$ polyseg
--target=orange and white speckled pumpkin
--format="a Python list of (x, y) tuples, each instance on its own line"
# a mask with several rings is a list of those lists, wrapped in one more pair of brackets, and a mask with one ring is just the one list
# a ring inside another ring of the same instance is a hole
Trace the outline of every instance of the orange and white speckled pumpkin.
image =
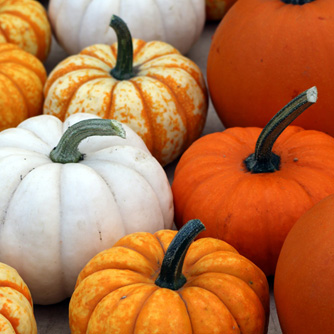
[(25, 51), (18, 46), (13, 44), (8, 43), (0, 44), (0, 131), (10, 127), (15, 127), (25, 119), (42, 113), (44, 97), (43, 94), (43, 87), (47, 76), (46, 71), (41, 61), (31, 54)]
[(18, 273), (14, 268), (3, 263), (0, 263), (0, 333), (5, 334), (37, 334), (37, 326), (33, 311), (33, 301), (29, 289)]
[(131, 127), (135, 132), (141, 136), (151, 153), (163, 166), (172, 161), (182, 153), (193, 141), (199, 137), (204, 127), (208, 106), (208, 99), (207, 90), (203, 76), (198, 66), (190, 59), (182, 55), (172, 46), (160, 41), (145, 42), (137, 39), (132, 39), (129, 31), (125, 24), (120, 18), (113, 16), (110, 24), (116, 31), (120, 48), (117, 43), (112, 45), (96, 44), (82, 50), (80, 54), (69, 57), (56, 66), (49, 76), (44, 89), (45, 98), (44, 113), (54, 115), (63, 120), (70, 115), (79, 112), (87, 112), (96, 114), (101, 117), (115, 119)]
[(46, 10), (45, 9), (42, 4), (34, 0), (0, 0), (0, 43), (12, 43), (17, 45), (26, 51), (32, 54), (42, 61), (46, 59), (50, 51), (51, 39), (51, 29)]

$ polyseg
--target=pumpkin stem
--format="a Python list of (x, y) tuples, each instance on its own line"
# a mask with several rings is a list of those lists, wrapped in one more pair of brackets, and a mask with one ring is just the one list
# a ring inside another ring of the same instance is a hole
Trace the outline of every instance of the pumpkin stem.
[(117, 58), (115, 67), (109, 72), (115, 79), (120, 80), (125, 80), (129, 79), (134, 76), (133, 63), (133, 47), (132, 38), (129, 30), (126, 24), (119, 16), (113, 15), (110, 22), (110, 27), (114, 28), (117, 38)]
[(300, 5), (301, 5), (315, 1), (313, 0), (280, 0), (283, 2), (287, 4)]
[(105, 119), (87, 119), (74, 124), (67, 129), (61, 138), (58, 144), (50, 153), (50, 158), (53, 162), (60, 163), (76, 163), (83, 159), (83, 156), (78, 149), (80, 142), (84, 139), (90, 136), (102, 136), (115, 135), (124, 138), (126, 134), (124, 129), (121, 123), (115, 120)]
[(245, 163), (247, 170), (253, 173), (267, 173), (279, 170), (280, 161), (280, 157), (272, 152), (272, 148), (277, 138), (290, 123), (294, 120), (305, 110), (317, 100), (317, 91), (316, 87), (312, 87), (299, 95), (290, 102), (271, 119), (262, 131), (256, 143), (255, 152), (245, 159), (244, 163)]
[(180, 229), (170, 244), (166, 252), (164, 257), (159, 275), (155, 282), (159, 287), (166, 288), (173, 290), (178, 290), (186, 283), (186, 279), (182, 272), (183, 265), (186, 253), (191, 244), (195, 238), (201, 231), (205, 230), (205, 227), (201, 221), (197, 219), (191, 220)]

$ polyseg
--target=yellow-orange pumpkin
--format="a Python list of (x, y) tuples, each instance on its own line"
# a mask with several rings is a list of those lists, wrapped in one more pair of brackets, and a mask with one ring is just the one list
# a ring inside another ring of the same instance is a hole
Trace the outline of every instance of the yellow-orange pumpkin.
[(5, 334), (37, 334), (37, 329), (36, 322), (33, 311), (33, 301), (29, 289), (18, 273), (14, 268), (3, 263), (0, 263), (0, 333)]
[(46, 10), (45, 9), (42, 4), (34, 0), (0, 0), (0, 43), (12, 43), (17, 45), (26, 51), (32, 54), (42, 61), (46, 59), (50, 52), (51, 40), (51, 29)]
[(113, 247), (98, 254), (84, 267), (78, 278), (76, 288), (72, 296), (69, 307), (69, 317), (72, 334), (131, 333), (181, 334), (198, 333), (225, 333), (262, 334), (267, 332), (269, 309), (269, 297), (268, 284), (265, 276), (261, 270), (226, 243), (220, 240), (211, 238), (202, 238), (192, 243), (192, 241), (203, 228), (203, 224), (198, 220), (191, 220), (181, 231), (162, 230), (153, 234), (140, 232), (128, 235), (117, 242)]
[(214, 21), (222, 19), (226, 13), (230, 8), (237, 0), (206, 0), (206, 19)]
[(193, 141), (199, 137), (204, 127), (208, 105), (207, 91), (202, 73), (199, 68), (194, 62), (180, 54), (173, 46), (160, 41), (143, 42), (143, 40), (133, 39), (125, 24), (120, 18), (113, 16), (111, 24), (118, 36), (119, 47), (117, 43), (112, 45), (98, 44), (85, 48), (80, 54), (69, 57), (56, 66), (49, 76), (45, 86), (45, 94), (44, 113), (56, 116), (62, 120), (74, 113), (85, 112), (96, 114), (103, 118), (115, 119), (131, 127), (135, 132), (141, 136), (151, 153), (163, 166), (172, 161), (184, 151)]
[[(176, 167), (172, 188), (175, 208), (175, 221), (179, 228), (190, 219), (197, 217), (206, 225), (206, 231), (201, 235), (220, 238), (226, 241), (257, 265), (268, 275), (274, 274), (278, 256), (286, 236), (293, 225), (304, 212), (321, 199), (334, 192), (334, 138), (322, 132), (287, 125), (304, 110), (311, 100), (316, 101), (311, 96), (316, 92), (314, 88), (302, 94), (280, 111), (263, 130), (259, 128), (230, 128), (224, 131), (207, 135), (198, 140), (184, 153)], [(307, 95), (311, 95), (309, 101)]]
[(5, 43), (0, 45), (0, 131), (7, 128), (16, 126), (25, 119), (42, 113), (43, 103), (44, 99), (43, 92), (43, 86), (46, 80), (46, 71), (41, 61), (31, 54), (25, 51), (18, 46), (13, 44)]

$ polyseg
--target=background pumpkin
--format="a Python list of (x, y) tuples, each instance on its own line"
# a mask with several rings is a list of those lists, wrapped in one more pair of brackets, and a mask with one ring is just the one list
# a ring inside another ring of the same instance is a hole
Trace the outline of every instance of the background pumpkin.
[(94, 113), (103, 118), (116, 119), (123, 123), (128, 125), (141, 136), (151, 153), (162, 165), (166, 165), (180, 155), (193, 141), (199, 137), (204, 127), (208, 108), (208, 99), (206, 86), (202, 73), (195, 63), (182, 55), (170, 45), (159, 41), (146, 42), (136, 39), (132, 40), (126, 24), (119, 18), (114, 16), (111, 21), (111, 25), (117, 32), (121, 47), (117, 43), (112, 45), (99, 44), (93, 45), (83, 50), (79, 54), (67, 58), (57, 65), (50, 74), (44, 88), (45, 99), (43, 113), (57, 116), (62, 120), (74, 113), (81, 112)]
[(17, 45), (26, 51), (32, 54), (42, 61), (46, 60), (47, 56), (49, 55), (51, 44), (51, 29), (46, 10), (38, 1), (32, 0), (0, 0), (0, 43), (12, 43)]
[(113, 14), (119, 16), (127, 23), (135, 38), (142, 39), (148, 41), (157, 40), (167, 42), (185, 54), (198, 39), (204, 27), (205, 19), (205, 0), (156, 0), (148, 2), (135, 1), (114, 0), (110, 2), (95, 0), (50, 0), (48, 12), (52, 26), (59, 44), (70, 54), (76, 54), (86, 47), (97, 43), (112, 44), (116, 41), (116, 37), (112, 30), (106, 29)]
[(279, 258), (275, 278), (274, 291), (278, 315), (283, 333), (288, 334), (298, 333), (303, 334), (332, 334), (334, 326), (334, 308), (333, 304), (334, 296), (332, 281), (334, 274), (334, 195), (330, 195), (314, 206), (309, 210), (298, 220), (289, 233), (284, 243)]
[[(114, 136), (105, 136), (115, 122), (100, 119), (96, 116), (89, 114), (77, 114), (68, 118), (64, 124), (55, 116), (43, 115), (31, 118), (21, 123), (18, 127), (5, 130), (0, 133), (0, 186), (2, 190), (0, 194), (0, 215), (2, 223), (0, 227), (0, 260), (14, 266), (20, 273), (29, 286), (36, 304), (49, 304), (59, 302), (72, 294), (77, 276), (82, 268), (90, 258), (100, 251), (109, 247), (126, 234), (137, 231), (154, 232), (162, 228), (171, 228), (173, 223), (173, 206), (171, 190), (167, 177), (161, 166), (151, 155), (138, 135), (124, 125), (127, 137), (125, 140)], [(64, 131), (71, 125), (71, 130), (80, 120), (88, 120), (100, 123), (97, 131), (93, 131), (94, 135), (81, 141), (79, 153), (76, 149), (78, 138), (71, 138), (67, 144), (58, 143)], [(65, 161), (72, 151), (74, 157)]]
[(217, 20), (221, 20), (230, 8), (237, 0), (206, 0), (206, 19), (215, 21)]
[(46, 71), (42, 63), (34, 56), (13, 44), (6, 43), (0, 44), (0, 130), (16, 126), (25, 119), (42, 113), (44, 98), (43, 93), (43, 89), (46, 79)]
[(334, 103), (333, 86), (334, 69), (332, 65), (332, 60), (334, 56), (334, 2), (330, 0), (303, 0), (299, 1), (287, 0), (238, 0), (221, 21), (214, 35), (208, 57), (207, 68), (207, 77), (210, 94), (214, 106), (225, 127), (244, 126), (252, 126), (263, 127), (281, 106), (281, 100), (288, 101), (309, 87), (316, 85), (321, 94), (321, 98), (312, 112), (306, 112), (293, 123), (306, 129), (320, 130), (334, 136), (334, 125), (332, 107)]
[(75, 290), (71, 298), (69, 309), (70, 328), (73, 334), (94, 333), (114, 333), (116, 329), (122, 333), (172, 333), (176, 334), (199, 333), (230, 333), (257, 334), (266, 333), (269, 313), (269, 297), (268, 284), (264, 273), (247, 259), (239, 255), (234, 248), (222, 241), (210, 238), (206, 238), (190, 243), (203, 228), (203, 224), (197, 220), (191, 220), (181, 231), (162, 230), (153, 234), (140, 232), (129, 235), (121, 239), (111, 248), (95, 256), (83, 269), (78, 278)]
[(33, 301), (29, 289), (18, 273), (14, 268), (3, 263), (0, 263), (0, 332), (3, 334), (37, 334), (37, 326), (33, 311)]
[[(195, 141), (182, 156), (176, 167), (172, 188), (174, 199), (176, 225), (180, 227), (190, 219), (197, 217), (205, 224), (206, 230), (201, 236), (216, 237), (226, 241), (257, 265), (268, 275), (274, 274), (278, 256), (286, 235), (297, 220), (304, 212), (321, 199), (334, 192), (334, 138), (319, 131), (307, 130), (294, 126), (285, 127), (304, 110), (306, 105), (315, 101), (316, 88), (312, 88), (281, 110), (265, 129), (255, 128), (230, 128), (220, 132), (207, 135)], [(297, 106), (301, 102), (305, 103)]]

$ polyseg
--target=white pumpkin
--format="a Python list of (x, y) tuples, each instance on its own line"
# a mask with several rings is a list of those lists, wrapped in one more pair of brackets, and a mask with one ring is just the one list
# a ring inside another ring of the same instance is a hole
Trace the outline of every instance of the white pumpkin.
[(71, 296), (78, 274), (89, 259), (102, 250), (109, 248), (124, 235), (138, 231), (147, 231), (152, 233), (163, 228), (173, 228), (173, 203), (171, 189), (165, 172), (155, 158), (150, 154), (141, 138), (127, 126), (123, 125), (126, 135), (126, 139), (115, 136), (93, 136), (80, 141), (79, 150), (84, 159), (76, 163), (60, 163), (51, 161), (49, 154), (58, 143), (62, 135), (69, 126), (85, 119), (99, 118), (97, 116), (86, 113), (71, 115), (63, 124), (56, 116), (42, 115), (27, 119), (16, 128), (12, 128), (2, 131), (0, 137), (0, 261), (15, 267), (29, 287), (36, 304), (52, 304)]
[(109, 22), (113, 14), (122, 18), (127, 24), (131, 32), (133, 37), (147, 41), (157, 40), (166, 42), (172, 45), (183, 54), (187, 53), (191, 47), (198, 39), (203, 30), (205, 21), (205, 0), (134, 0), (130, 1), (122, 0), (114, 0), (110, 1), (102, 0), (50, 0), (49, 5), (48, 12), (52, 28), (59, 43), (69, 54), (77, 54), (84, 48), (91, 45), (99, 43), (106, 44), (112, 44), (116, 42), (116, 36), (113, 30), (109, 26)]

